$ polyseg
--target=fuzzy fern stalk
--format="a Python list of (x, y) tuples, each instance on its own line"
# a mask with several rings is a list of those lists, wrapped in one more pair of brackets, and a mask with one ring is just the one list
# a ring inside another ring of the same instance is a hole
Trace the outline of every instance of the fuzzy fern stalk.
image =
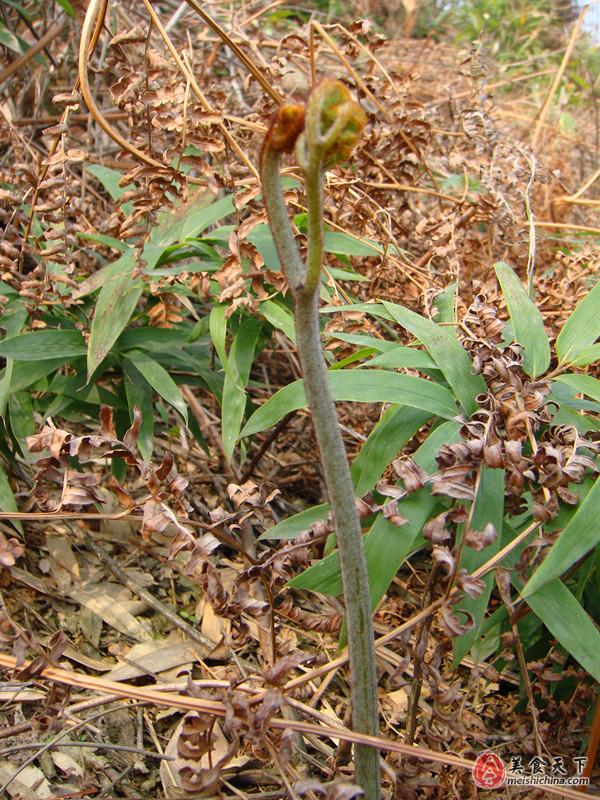
[[(365, 124), (365, 114), (342, 83), (325, 79), (312, 91), (307, 106), (288, 104), (281, 106), (266, 136), (262, 151), (261, 174), (265, 201), (274, 242), (293, 297), (298, 351), (302, 367), (306, 393), (313, 420), (323, 470), (335, 523), (345, 601), (348, 636), (353, 729), (358, 732), (375, 735), (379, 732), (377, 707), (375, 654), (371, 605), (361, 526), (356, 508), (348, 461), (329, 385), (326, 365), (321, 347), (319, 320), (319, 296), (323, 251), (323, 176), (326, 169), (347, 159)], [(286, 209), (280, 179), (280, 155), (295, 148), (297, 159), (305, 177), (308, 212), (308, 248), (306, 264), (302, 259), (295, 242)], [(377, 749), (362, 745), (355, 748), (356, 779), (368, 800), (378, 800), (381, 796), (379, 757)]]

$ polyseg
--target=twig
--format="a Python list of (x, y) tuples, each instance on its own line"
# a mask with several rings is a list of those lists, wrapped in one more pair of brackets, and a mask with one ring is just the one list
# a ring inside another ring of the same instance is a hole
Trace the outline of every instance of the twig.
[[(49, 748), (44, 742), (32, 742), (15, 745), (0, 751), (0, 757), (10, 755), (15, 752), (20, 751), (41, 748), (45, 750), (51, 749), (55, 746), (104, 749), (138, 754), (144, 757), (162, 760), (174, 760), (175, 757), (144, 750), (134, 747), (106, 742), (68, 742), (51, 742)], [(73, 728), (68, 728), (67, 733), (71, 732)], [(35, 757), (37, 758), (39, 754), (38, 752)]]
[[(215, 112), (200, 88), (190, 68), (180, 56), (171, 39), (165, 29), (160, 19), (153, 8), (149, 0), (143, 0), (153, 23), (158, 30), (160, 35), (172, 56), (177, 66), (188, 82), (196, 96), (206, 112), (211, 113)], [(258, 172), (245, 153), (234, 138), (227, 129), (221, 120), (218, 120), (217, 125), (224, 138), (239, 158), (251, 172), (257, 180), (258, 178)]]
[(535, 150), (553, 99), (564, 73), (583, 23), (586, 14), (590, 6), (585, 5), (581, 10), (573, 28), (569, 41), (559, 68), (552, 83), (538, 117), (531, 142), (531, 147)]
[[(416, 634), (412, 653), (413, 669), (413, 679), (411, 685), (406, 716), (406, 741), (411, 745), (414, 741), (417, 723), (417, 711), (423, 683), (423, 663), (431, 625), (433, 617), (429, 616), (421, 622)], [(430, 604), (434, 589), (437, 582), (437, 571), (435, 564), (429, 575), (426, 589), (423, 595), (422, 605), (423, 609)]]
[(532, 719), (534, 738), (537, 755), (542, 758), (542, 751), (543, 745), (539, 729), (537, 710), (531, 682), (529, 675), (524, 651), (520, 636), (518, 625), (514, 618), (515, 608), (511, 597), (510, 582), (506, 574), (502, 575), (498, 568), (496, 571), (496, 583), (502, 600), (507, 610), (522, 678), (526, 691), (530, 711)]
[(234, 53), (272, 99), (278, 104), (282, 102), (284, 98), (278, 91), (274, 89), (254, 63), (211, 16), (207, 14), (196, 0), (185, 0), (196, 12), (202, 19)]
[(541, 222), (536, 220), (534, 224), (536, 227), (553, 229), (568, 230), (579, 232), (589, 233), (595, 235), (600, 235), (600, 228), (567, 223)]

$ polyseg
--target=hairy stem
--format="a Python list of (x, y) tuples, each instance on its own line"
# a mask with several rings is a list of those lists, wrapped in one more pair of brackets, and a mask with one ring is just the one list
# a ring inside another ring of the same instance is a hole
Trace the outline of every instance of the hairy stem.
[[(377, 683), (371, 603), (360, 521), (357, 513), (347, 456), (329, 386), (327, 370), (321, 347), (319, 320), (319, 292), (323, 242), (322, 211), (322, 156), (309, 148), (306, 172), (309, 240), (307, 268), (299, 268), (300, 259), (283, 202), (279, 173), (279, 153), (269, 148), (268, 143), (263, 154), (262, 173), (265, 200), (274, 241), (293, 296), (298, 351), (302, 367), (308, 404), (311, 411), (325, 479), (335, 523), (346, 611), (348, 634), (353, 729), (358, 732), (378, 735)], [(378, 750), (360, 745), (355, 748), (356, 779), (368, 800), (378, 800), (381, 796)]]

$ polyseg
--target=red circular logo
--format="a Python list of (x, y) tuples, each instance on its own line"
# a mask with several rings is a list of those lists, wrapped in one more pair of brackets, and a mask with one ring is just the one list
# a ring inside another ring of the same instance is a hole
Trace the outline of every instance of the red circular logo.
[(503, 762), (499, 756), (491, 752), (485, 752), (478, 755), (473, 768), (473, 779), (475, 783), (479, 788), (488, 789), (498, 788), (504, 784), (506, 775), (506, 770)]

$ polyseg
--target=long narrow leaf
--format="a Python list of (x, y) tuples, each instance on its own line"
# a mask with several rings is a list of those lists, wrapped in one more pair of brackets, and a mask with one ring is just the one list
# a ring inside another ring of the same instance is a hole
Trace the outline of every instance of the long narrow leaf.
[(561, 645), (567, 650), (596, 681), (600, 681), (600, 632), (589, 616), (566, 586), (559, 580), (553, 580), (527, 597), (527, 603)]
[[(28, 312), (24, 305), (19, 301), (12, 301), (4, 310), (2, 317), (2, 327), (5, 333), (5, 340), (18, 335), (21, 331), (24, 324), (28, 316)], [(5, 367), (0, 378), (0, 416), (4, 416), (8, 398), (10, 394), (14, 362), (13, 358), (7, 358)]]
[(581, 374), (565, 374), (557, 377), (555, 380), (567, 385), (578, 393), (584, 394), (590, 397), (595, 401), (600, 402), (600, 381), (592, 376)]
[(530, 376), (534, 378), (546, 372), (549, 366), (551, 353), (548, 338), (544, 330), (543, 320), (540, 311), (528, 296), (526, 290), (513, 270), (505, 262), (499, 262), (494, 265), (495, 270), (507, 303), (516, 339), (523, 349), (523, 369)]
[[(498, 552), (501, 539), (504, 508), (504, 469), (492, 469), (482, 465), (480, 472), (477, 489), (471, 516), (470, 528), (474, 531), (483, 531), (490, 523), (498, 534), (493, 542), (481, 550), (476, 551), (468, 546), (464, 548), (459, 566), (469, 573), (473, 572)], [(473, 626), (469, 631), (455, 639), (453, 643), (455, 665), (459, 663), (468, 652), (479, 633), (494, 583), (494, 576), (492, 572), (483, 579), (485, 587), (481, 594), (474, 598), (465, 595), (457, 607), (467, 612), (472, 616)]]
[(425, 370), (437, 368), (437, 364), (425, 351), (412, 347), (398, 345), (392, 349), (377, 356), (364, 363), (362, 367), (381, 367), (387, 369), (396, 369), (405, 368)]
[(420, 340), (445, 377), (466, 414), (470, 415), (478, 408), (475, 399), (477, 395), (486, 391), (486, 384), (482, 377), (474, 373), (471, 359), (461, 345), (452, 329), (443, 327), (401, 306), (387, 302), (382, 303), (397, 323), (401, 325)]
[(361, 497), (373, 488), (387, 466), (406, 443), (431, 416), (428, 412), (402, 406), (398, 407), (393, 406), (387, 410), (371, 432), (354, 461), (352, 465), (352, 475), (356, 497)]
[[(9, 481), (5, 472), (0, 465), (0, 509), (4, 512), (16, 512), (18, 509)], [(18, 520), (13, 520), (13, 523), (22, 535), (23, 533), (22, 523)]]
[[(424, 523), (431, 515), (440, 502), (439, 498), (432, 496), (427, 485), (399, 502), (398, 511), (409, 521), (398, 528), (380, 513), (365, 540), (365, 547), (372, 604), (376, 605), (387, 590), (394, 576), (415, 544)], [(336, 596), (341, 595), (342, 589), (338, 552), (336, 551), (310, 567), (290, 582), (293, 587), (317, 591)], [(435, 469), (435, 457), (442, 444), (458, 441), (460, 426), (457, 422), (447, 422), (432, 431), (413, 457), (416, 463), (428, 473)]]
[(522, 596), (527, 597), (566, 572), (569, 568), (573, 564), (589, 550), (595, 547), (600, 541), (600, 526), (597, 522), (600, 518), (600, 480), (596, 482), (564, 529), (560, 536), (550, 549), (544, 560), (522, 590)]
[(143, 285), (141, 280), (132, 276), (136, 261), (135, 251), (130, 250), (118, 259), (107, 272), (97, 300), (88, 346), (88, 378), (91, 378), (97, 368), (107, 355), (132, 316), (142, 292)]
[(291, 539), (310, 529), (315, 522), (326, 519), (329, 511), (329, 503), (323, 503), (300, 512), (280, 522), (266, 530), (259, 538), (262, 539)]
[[(446, 419), (454, 419), (458, 414), (452, 395), (446, 388), (425, 379), (384, 371), (354, 370), (336, 370), (329, 373), (329, 381), (334, 400), (343, 401), (386, 403), (394, 403), (424, 410)], [(253, 414), (239, 436), (242, 437), (252, 435), (274, 425), (288, 413), (306, 406), (306, 398), (303, 381), (299, 380), (282, 388)]]
[(134, 416), (134, 409), (138, 408), (141, 413), (141, 419), (140, 428), (137, 439), (137, 446), (144, 461), (148, 463), (152, 457), (153, 447), (154, 419), (153, 394), (152, 387), (135, 367), (131, 361), (124, 359), (125, 376), (123, 381), (126, 395), (130, 418), (133, 422)]
[(239, 434), (247, 400), (246, 389), (253, 360), (256, 346), (261, 327), (260, 320), (253, 318), (248, 318), (242, 325), (233, 340), (229, 355), (230, 374), (226, 374), (223, 391), (222, 410), (222, 436), (224, 452), (228, 461), (230, 460)]
[(76, 330), (62, 330), (46, 329), (7, 338), (0, 343), (0, 355), (19, 361), (33, 361), (50, 360), (55, 358), (64, 357), (70, 358), (85, 355), (86, 351), (86, 344), (80, 332)]
[(556, 351), (561, 364), (577, 362), (582, 353), (600, 337), (600, 316), (598, 312), (600, 305), (600, 281), (578, 304), (561, 330), (556, 341)]
[(139, 350), (128, 351), (126, 358), (132, 362), (136, 368), (155, 391), (180, 414), (187, 423), (187, 406), (183, 398), (179, 389), (167, 371), (146, 352)]

